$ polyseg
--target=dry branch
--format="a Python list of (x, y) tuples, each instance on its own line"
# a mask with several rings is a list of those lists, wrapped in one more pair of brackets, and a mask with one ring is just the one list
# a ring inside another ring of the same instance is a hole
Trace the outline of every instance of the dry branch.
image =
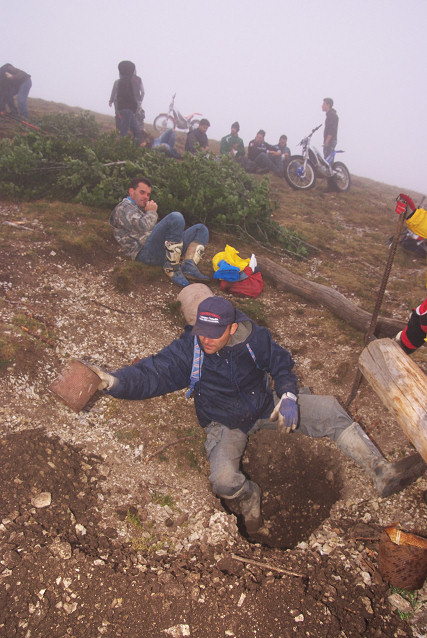
[[(365, 334), (368, 329), (372, 315), (354, 304), (343, 295), (332, 288), (308, 280), (290, 271), (267, 257), (257, 259), (261, 272), (267, 276), (279, 289), (296, 294), (310, 301), (323, 305), (337, 316)], [(403, 329), (404, 323), (396, 320), (383, 317), (378, 317), (375, 336), (393, 336)]]
[(239, 555), (231, 554), (231, 556), (233, 559), (241, 562), (268, 569), (289, 575), (302, 578), (306, 575), (294, 572), (277, 567), (273, 566), (269, 564), (238, 556)]
[(181, 437), (171, 442), (167, 443), (162, 446), (155, 452), (148, 456), (144, 461), (144, 463), (148, 463), (151, 459), (160, 454), (166, 449), (171, 446), (175, 445), (185, 440), (195, 438), (191, 435)]
[(51, 339), (46, 338), (22, 325), (21, 329), (26, 332), (33, 337), (45, 343), (51, 347), (55, 347), (57, 345), (56, 343), (56, 339), (50, 338)]

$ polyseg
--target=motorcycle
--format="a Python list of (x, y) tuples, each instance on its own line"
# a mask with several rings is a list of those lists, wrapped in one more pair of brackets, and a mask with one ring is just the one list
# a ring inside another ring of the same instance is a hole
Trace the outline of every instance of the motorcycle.
[(194, 116), (201, 116), (201, 113), (193, 113), (185, 118), (175, 107), (174, 104), (176, 93), (175, 93), (170, 104), (168, 113), (159, 113), (154, 120), (153, 125), (155, 130), (161, 133), (168, 129), (173, 129), (177, 128), (183, 130), (192, 130), (198, 127), (200, 120)]
[(302, 155), (292, 155), (285, 167), (285, 176), (286, 180), (291, 187), (295, 189), (305, 190), (311, 188), (315, 185), (316, 178), (327, 179), (330, 188), (339, 192), (345, 192), (349, 190), (351, 182), (350, 174), (344, 163), (338, 161), (334, 161), (336, 154), (344, 152), (340, 150), (333, 150), (331, 154), (325, 159), (317, 149), (311, 145), (311, 141), (312, 135), (323, 125), (321, 124), (312, 130), (310, 134), (302, 139), (299, 144), (302, 148)]

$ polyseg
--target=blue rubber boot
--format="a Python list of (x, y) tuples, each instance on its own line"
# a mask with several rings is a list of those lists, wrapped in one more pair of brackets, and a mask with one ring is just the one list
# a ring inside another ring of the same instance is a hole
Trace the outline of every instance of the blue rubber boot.
[(189, 282), (183, 274), (179, 264), (181, 256), (183, 244), (182, 243), (176, 243), (168, 241), (165, 242), (166, 259), (163, 266), (164, 273), (171, 279), (171, 282), (181, 287), (185, 287), (189, 285)]
[(178, 270), (174, 272), (170, 278), (173, 283), (181, 287), (185, 287), (189, 285), (189, 282), (183, 274), (180, 268), (178, 268)]
[(210, 279), (210, 277), (201, 273), (197, 266), (198, 262), (199, 263), (204, 252), (205, 247), (202, 245), (195, 242), (191, 242), (188, 247), (185, 254), (184, 259), (182, 266), (182, 272), (188, 279), (192, 280), (205, 281)]

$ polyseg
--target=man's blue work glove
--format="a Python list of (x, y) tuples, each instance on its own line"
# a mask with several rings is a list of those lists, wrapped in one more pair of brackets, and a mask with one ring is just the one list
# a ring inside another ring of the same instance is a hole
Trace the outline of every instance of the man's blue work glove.
[(283, 394), (272, 413), (270, 417), (271, 422), (272, 421), (278, 420), (277, 428), (279, 433), (288, 433), (292, 430), (296, 429), (298, 422), (298, 409), (297, 398), (291, 391)]

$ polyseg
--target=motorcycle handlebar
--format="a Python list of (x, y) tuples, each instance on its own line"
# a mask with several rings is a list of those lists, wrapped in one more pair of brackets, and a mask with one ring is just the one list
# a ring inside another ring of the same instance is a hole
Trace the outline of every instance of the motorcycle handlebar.
[(309, 135), (302, 139), (299, 145), (302, 145), (307, 142), (316, 131), (322, 127), (322, 124), (319, 125), (313, 129)]

